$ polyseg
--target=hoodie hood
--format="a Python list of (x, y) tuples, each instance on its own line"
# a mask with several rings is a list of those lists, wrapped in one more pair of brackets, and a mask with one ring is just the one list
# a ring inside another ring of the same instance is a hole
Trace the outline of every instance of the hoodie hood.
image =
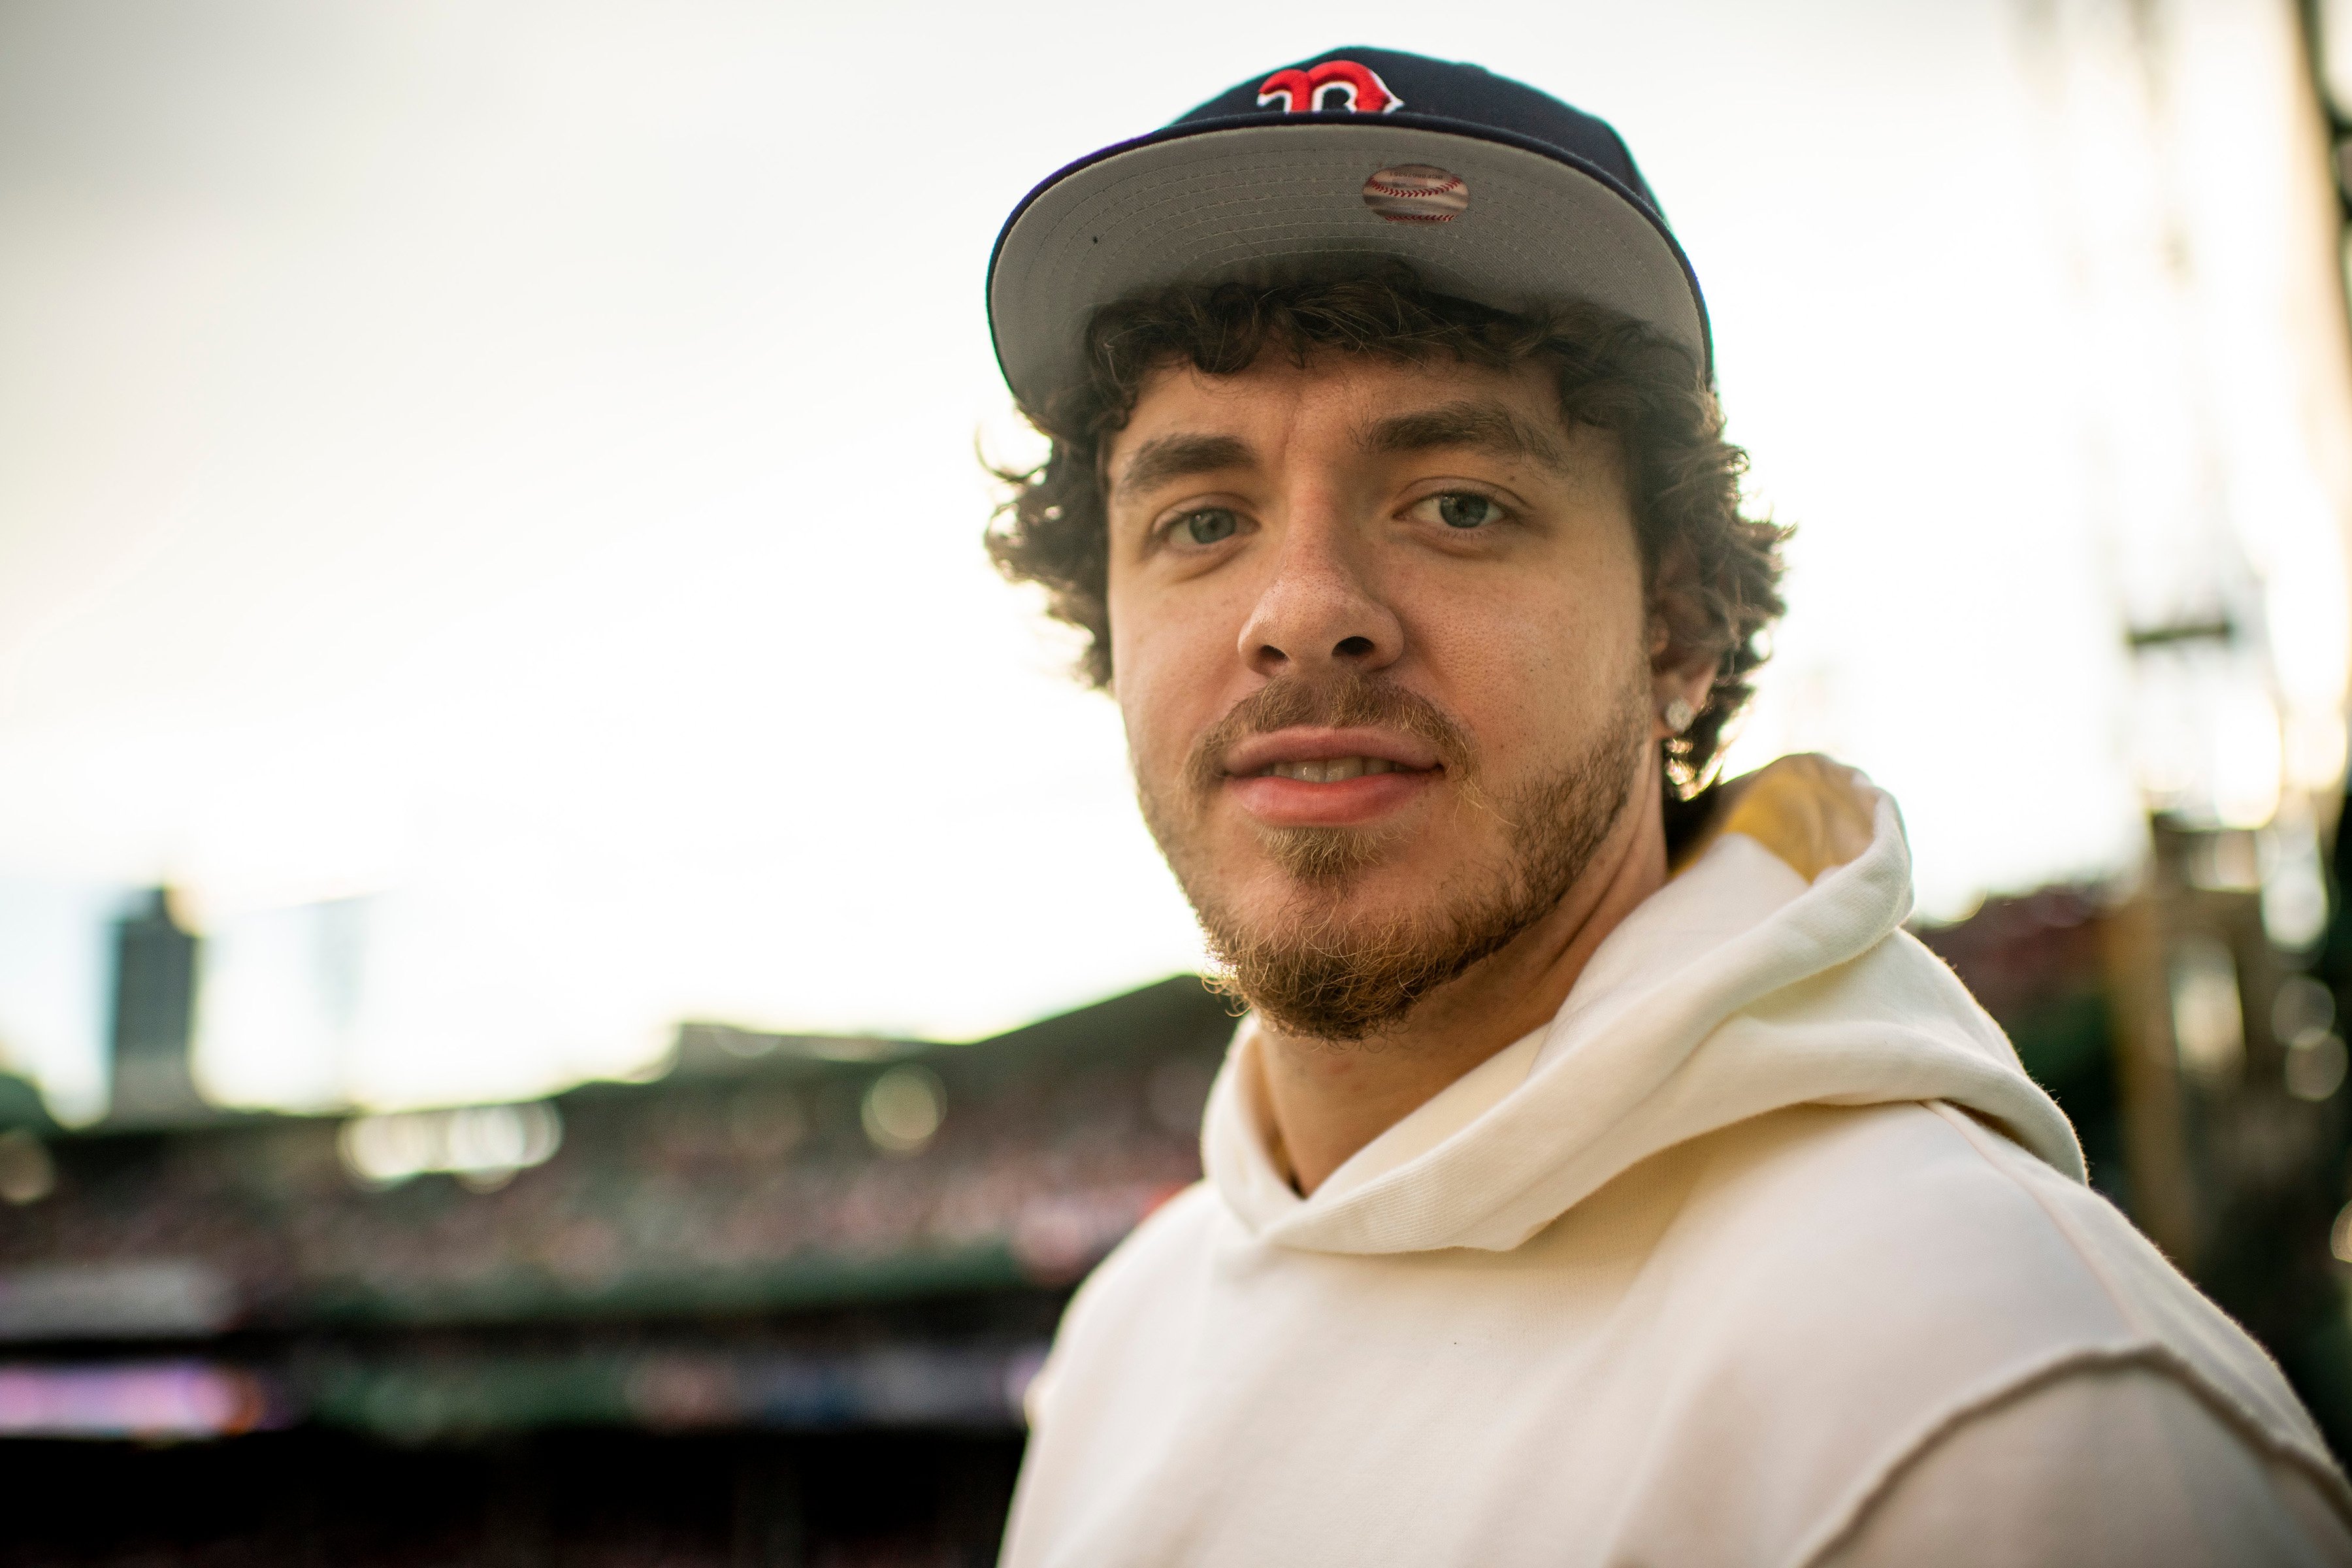
[[(1206, 1174), (1244, 1226), (1264, 1241), (1328, 1253), (1396, 1253), (1450, 1247), (1512, 1249), (1634, 1163), (1680, 1142), (1790, 1106), (1944, 1101), (1970, 1111), (2075, 1182), (2085, 1174), (2073, 1131), (2057, 1107), (2025, 1074), (2008, 1039), (1947, 966), (1900, 926), (1912, 907), (1911, 857), (1894, 800), (1845, 770), (1781, 763), (1759, 780), (1780, 779), (1727, 818), (1726, 829), (1600, 944), (1552, 1023), (1471, 1072), (1370, 1144), (1307, 1197), (1298, 1196), (1273, 1151), (1258, 1090), (1256, 1020), (1245, 1019), (1210, 1097), (1202, 1141)], [(1789, 834), (1789, 824), (1835, 822), (1849, 819), (1859, 852), (1822, 868), (1821, 832)]]

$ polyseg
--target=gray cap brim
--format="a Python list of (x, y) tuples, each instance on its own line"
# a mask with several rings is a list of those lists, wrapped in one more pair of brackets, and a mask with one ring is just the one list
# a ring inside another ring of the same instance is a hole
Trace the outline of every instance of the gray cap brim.
[[(1686, 261), (1660, 218), (1607, 174), (1556, 151), (1411, 124), (1399, 115), (1369, 124), (1352, 115), (1343, 123), (1244, 125), (1144, 139), (1066, 170), (1035, 190), (1002, 232), (989, 276), (989, 310), (999, 362), (1016, 399), (1033, 411), (1085, 377), (1085, 329), (1099, 307), (1177, 283), (1280, 278), (1311, 268), (1391, 258), (1409, 263), (1436, 290), (1510, 311), (1587, 300), (1634, 318), (1690, 350), (1702, 374), (1711, 374), (1709, 334), (1703, 303)], [(1364, 184), (1378, 170), (1427, 164), (1454, 174), (1467, 185), (1468, 206), (1446, 223), (1383, 219), (1365, 203)]]

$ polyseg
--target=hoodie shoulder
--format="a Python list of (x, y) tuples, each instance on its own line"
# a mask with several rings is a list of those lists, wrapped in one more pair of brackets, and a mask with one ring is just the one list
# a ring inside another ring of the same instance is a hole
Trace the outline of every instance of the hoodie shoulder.
[(1656, 1258), (1685, 1282), (1673, 1293), (1681, 1413), (1666, 1426), (1682, 1461), (1756, 1496), (1723, 1500), (1738, 1518), (1740, 1500), (1765, 1516), (1801, 1497), (1807, 1521), (1786, 1520), (1790, 1537), (1823, 1543), (1847, 1526), (1909, 1458), (1969, 1415), (2074, 1369), (2144, 1364), (2191, 1384), (2255, 1447), (2303, 1468), (2340, 1497), (2343, 1486), (2316, 1432), (2267, 1355), (2166, 1262), (2110, 1204), (1962, 1111), (1917, 1104), (1792, 1108), (1723, 1131), (1665, 1158), (1695, 1163), (1688, 1193)]

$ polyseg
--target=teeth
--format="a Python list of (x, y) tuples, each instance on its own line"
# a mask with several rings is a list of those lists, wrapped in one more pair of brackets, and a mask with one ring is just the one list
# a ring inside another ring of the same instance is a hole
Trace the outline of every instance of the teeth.
[(1338, 782), (1368, 774), (1388, 773), (1396, 771), (1398, 764), (1387, 759), (1357, 756), (1328, 759), (1311, 759), (1276, 764), (1266, 770), (1267, 774), (1314, 783)]

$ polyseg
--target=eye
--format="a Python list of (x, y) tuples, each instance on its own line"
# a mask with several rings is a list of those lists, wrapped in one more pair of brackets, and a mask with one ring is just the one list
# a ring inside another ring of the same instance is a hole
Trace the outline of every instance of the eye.
[(1221, 508), (1208, 508), (1192, 512), (1181, 520), (1181, 525), (1192, 542), (1202, 545), (1217, 543), (1230, 537), (1237, 531), (1238, 520), (1233, 511)]
[(1438, 517), (1447, 527), (1459, 530), (1474, 529), (1499, 521), (1503, 515), (1502, 508), (1487, 497), (1469, 492), (1448, 492), (1437, 498)]

